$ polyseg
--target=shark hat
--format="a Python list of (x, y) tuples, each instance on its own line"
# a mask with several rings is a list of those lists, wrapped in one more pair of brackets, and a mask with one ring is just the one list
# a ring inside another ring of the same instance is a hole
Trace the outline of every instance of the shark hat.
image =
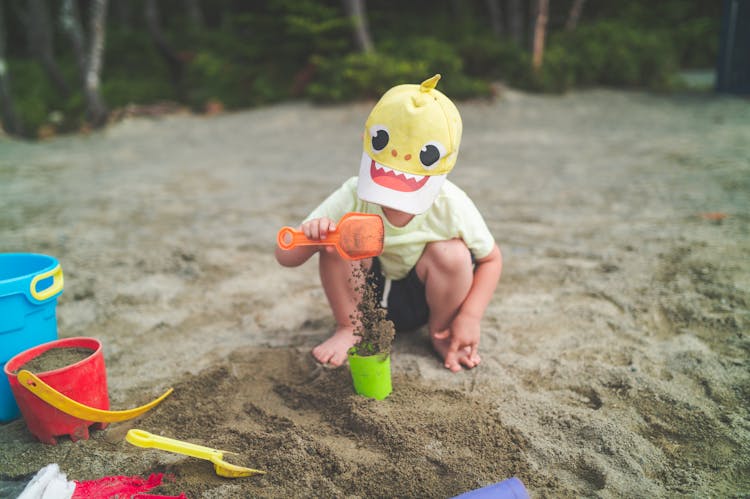
[(418, 85), (414, 84), (398, 85), (387, 91), (375, 105), (365, 123), (363, 150), (358, 179), (358, 195), (362, 200), (416, 215), (425, 212), (431, 205), (456, 161), (462, 132), (462, 121), (456, 106), (442, 93), (435, 88), (440, 78), (439, 73)]

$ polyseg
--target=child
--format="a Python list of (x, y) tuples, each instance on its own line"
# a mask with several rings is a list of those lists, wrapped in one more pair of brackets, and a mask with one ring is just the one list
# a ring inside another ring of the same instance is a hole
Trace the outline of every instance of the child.
[[(322, 241), (346, 212), (376, 213), (383, 219), (385, 230), (384, 251), (379, 257), (362, 261), (377, 283), (379, 298), (398, 331), (413, 330), (427, 323), (432, 344), (448, 369), (455, 372), (478, 365), (481, 360), (477, 351), (480, 338), (480, 322), (499, 280), (502, 268), (502, 256), (480, 213), (467, 195), (445, 178), (456, 162), (462, 130), (461, 118), (455, 105), (435, 88), (441, 75), (436, 75), (419, 85), (399, 85), (386, 92), (372, 110), (365, 124), (363, 153), (358, 177), (350, 178), (307, 217), (300, 228), (310, 239)], [(291, 267), (300, 265), (318, 252), (320, 278), (337, 324), (334, 335), (313, 349), (313, 356), (324, 365), (339, 366), (346, 360), (347, 351), (358, 341), (351, 320), (359, 299), (352, 277), (353, 265), (361, 265), (341, 258), (331, 246), (297, 246), (289, 251), (276, 247), (276, 258), (281, 265)]]

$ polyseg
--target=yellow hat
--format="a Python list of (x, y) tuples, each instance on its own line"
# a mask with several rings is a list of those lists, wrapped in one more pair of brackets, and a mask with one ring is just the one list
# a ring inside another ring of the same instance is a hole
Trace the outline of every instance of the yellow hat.
[(365, 124), (362, 159), (359, 172), (358, 194), (361, 199), (417, 215), (427, 210), (437, 195), (447, 175), (455, 165), (462, 133), (462, 121), (456, 106), (442, 93), (435, 88), (440, 78), (439, 73), (418, 85), (408, 84), (395, 86), (386, 92), (373, 108)]

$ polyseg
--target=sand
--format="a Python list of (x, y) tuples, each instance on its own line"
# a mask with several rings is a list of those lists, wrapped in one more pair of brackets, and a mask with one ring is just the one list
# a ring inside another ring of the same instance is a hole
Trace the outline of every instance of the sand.
[[(174, 386), (175, 392), (160, 406), (138, 420), (114, 424), (77, 443), (63, 437), (56, 447), (36, 443), (20, 419), (0, 427), (0, 481), (22, 481), (48, 463), (57, 462), (70, 479), (89, 480), (104, 476), (166, 473), (169, 479), (152, 493), (186, 494), (191, 498), (255, 497), (448, 497), (517, 475), (533, 497), (747, 497), (750, 490), (750, 101), (704, 94), (669, 95), (593, 90), (552, 97), (505, 91), (493, 102), (458, 102), (465, 124), (461, 155), (451, 178), (474, 198), (503, 251), (505, 266), (501, 282), (482, 322), (481, 367), (453, 375), (442, 367), (421, 331), (397, 335), (393, 350), (393, 394), (380, 403), (354, 395), (348, 368), (321, 369), (308, 352), (331, 333), (334, 324), (313, 261), (297, 269), (280, 268), (272, 254), (277, 229), (298, 221), (357, 169), (362, 125), (373, 102), (325, 108), (297, 102), (211, 117), (183, 115), (127, 119), (94, 134), (29, 143), (0, 138), (0, 251), (42, 252), (59, 258), (65, 274), (65, 290), (57, 306), (59, 337), (92, 336), (103, 340), (112, 409), (135, 408)], [(130, 427), (236, 452), (231, 462), (269, 471), (267, 475), (233, 480), (216, 477), (209, 462), (129, 445), (122, 439)]]

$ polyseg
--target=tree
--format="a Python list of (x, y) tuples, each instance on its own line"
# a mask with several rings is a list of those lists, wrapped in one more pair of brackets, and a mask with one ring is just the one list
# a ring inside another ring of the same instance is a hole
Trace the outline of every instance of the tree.
[(536, 13), (534, 27), (532, 50), (532, 65), (535, 70), (539, 70), (542, 64), (549, 8), (549, 0), (536, 0)]
[(70, 95), (70, 89), (63, 76), (55, 60), (53, 40), (53, 31), (47, 6), (44, 0), (28, 0), (28, 15), (19, 14), (26, 31), (31, 51), (40, 62), (47, 75), (61, 95), (66, 98)]
[(352, 19), (354, 40), (359, 51), (366, 53), (370, 53), (374, 51), (374, 46), (370, 35), (368, 19), (366, 13), (365, 0), (343, 0), (345, 12)]
[(63, 32), (67, 34), (70, 40), (78, 71), (79, 78), (82, 84), (85, 80), (86, 68), (86, 56), (84, 50), (85, 41), (80, 19), (77, 4), (74, 0), (63, 0), (62, 7), (60, 13), (60, 20)]
[(159, 12), (156, 0), (147, 0), (145, 6), (145, 11), (146, 25), (149, 33), (159, 53), (166, 63), (170, 73), (172, 84), (176, 91), (180, 100), (185, 100), (185, 93), (183, 87), (183, 77), (184, 71), (183, 62), (177, 53), (171, 46), (164, 35), (162, 31)]
[(487, 5), (489, 13), (491, 27), (494, 34), (499, 37), (504, 34), (502, 12), (500, 5), (500, 0), (486, 0)]
[(116, 1), (112, 3), (113, 11), (112, 13), (117, 25), (128, 30), (133, 29), (132, 14), (133, 3), (126, 1)]
[(87, 67), (85, 89), (88, 120), (96, 127), (102, 126), (106, 122), (107, 110), (99, 92), (100, 77), (103, 61), (104, 45), (105, 39), (107, 0), (93, 0), (91, 6), (90, 28), (91, 34), (88, 63)]
[(74, 0), (63, 0), (61, 12), (61, 23), (64, 31), (70, 38), (85, 98), (87, 120), (95, 127), (99, 127), (105, 124), (107, 116), (107, 110), (100, 93), (99, 87), (104, 48), (107, 0), (92, 0), (90, 14), (90, 29), (88, 55), (85, 50), (85, 38), (78, 11), (77, 4)]
[(196, 28), (203, 28), (205, 24), (202, 11), (200, 5), (199, 0), (186, 0), (186, 8), (189, 20), (191, 25)]
[(3, 6), (3, 2), (0, 0), (0, 109), (2, 112), (2, 124), (7, 133), (12, 134), (22, 134), (22, 125), (16, 113), (12, 97), (11, 90), (10, 77), (6, 60), (5, 53), (6, 36), (5, 27), (5, 18)]
[(570, 31), (574, 30), (577, 26), (578, 22), (580, 18), (585, 0), (574, 0), (568, 15), (565, 26), (566, 30)]
[(509, 32), (511, 39), (520, 46), (522, 45), (524, 29), (523, 30), (524, 22), (524, 18), (521, 0), (508, 0), (508, 10)]

